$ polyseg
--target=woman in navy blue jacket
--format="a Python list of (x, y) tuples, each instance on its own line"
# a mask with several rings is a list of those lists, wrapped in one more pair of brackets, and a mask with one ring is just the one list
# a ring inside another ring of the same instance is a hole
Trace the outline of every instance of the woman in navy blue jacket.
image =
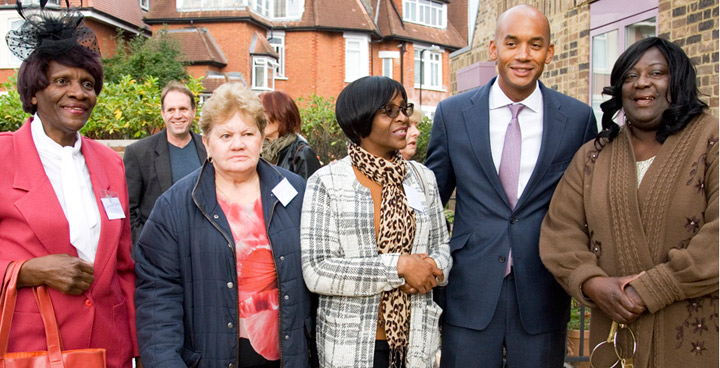
[(159, 198), (139, 239), (136, 254), (137, 289), (136, 298), (138, 336), (141, 356), (146, 367), (305, 367), (310, 365), (311, 353), (314, 349), (311, 295), (304, 284), (301, 271), (299, 227), (303, 195), (305, 186), (302, 178), (288, 171), (271, 165), (259, 158), (266, 120), (260, 100), (245, 87), (237, 83), (227, 83), (219, 88), (205, 104), (200, 123), (209, 158), (202, 167), (177, 183)]

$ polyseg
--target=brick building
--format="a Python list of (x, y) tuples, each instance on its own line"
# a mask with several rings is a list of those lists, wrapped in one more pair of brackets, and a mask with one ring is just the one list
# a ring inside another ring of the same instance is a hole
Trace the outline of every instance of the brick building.
[[(178, 38), (190, 63), (189, 72), (193, 77), (205, 77), (206, 92), (210, 93), (220, 84), (230, 80), (243, 81), (255, 91), (284, 90), (295, 98), (315, 94), (326, 97), (336, 97), (346, 84), (364, 75), (386, 75), (403, 83), (411, 100), (431, 113), (439, 101), (450, 95), (450, 71), (449, 54), (467, 45), (467, 0), (183, 0), (153, 0), (145, 19), (155, 32), (167, 26), (168, 34)], [(424, 76), (420, 85), (421, 65)]]
[[(103, 57), (108, 57), (114, 54), (116, 46), (117, 29), (123, 30), (125, 36), (129, 37), (138, 34), (150, 36), (150, 27), (143, 22), (143, 18), (148, 8), (148, 0), (82, 0), (71, 0), (70, 5), (78, 8), (85, 18), (85, 24), (94, 31), (98, 39), (99, 46)], [(0, 33), (3, 37), (0, 48), (0, 82), (5, 82), (21, 64), (21, 60), (11, 54), (3, 38), (9, 31), (22, 25), (23, 20), (17, 12), (15, 0), (0, 0)], [(64, 0), (49, 0), (45, 9), (66, 8)], [(39, 0), (24, 0), (23, 5), (39, 4)]]
[(597, 115), (602, 98), (599, 93), (609, 82), (610, 71), (618, 55), (637, 39), (648, 36), (659, 36), (678, 43), (693, 61), (697, 71), (701, 98), (711, 106), (710, 112), (716, 116), (720, 116), (718, 108), (719, 85), (718, 74), (718, 0), (526, 0), (486, 0), (479, 9), (471, 46), (451, 54), (451, 90), (453, 94), (481, 85), (495, 75), (495, 62), (489, 62), (488, 45), (493, 36), (497, 17), (508, 8), (523, 3), (531, 4), (545, 13), (550, 22), (555, 51), (554, 59), (546, 68), (541, 80), (548, 86), (592, 105)]

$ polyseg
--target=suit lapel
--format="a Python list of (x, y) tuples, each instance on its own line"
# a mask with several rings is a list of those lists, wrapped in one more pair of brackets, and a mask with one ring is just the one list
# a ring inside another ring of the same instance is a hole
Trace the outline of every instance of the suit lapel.
[(489, 94), (490, 88), (495, 80), (495, 78), (479, 89), (477, 93), (471, 98), (472, 105), (463, 111), (464, 120), (474, 154), (490, 184), (501, 198), (505, 199), (507, 204), (507, 198), (501, 183), (493, 161), (490, 143), (489, 128)]
[(552, 90), (548, 90), (540, 81), (539, 86), (541, 90), (543, 99), (543, 129), (541, 147), (538, 159), (528, 182), (516, 205), (516, 209), (521, 207), (528, 199), (531, 196), (534, 189), (541, 181), (552, 162), (556, 154), (558, 147), (562, 144), (563, 136), (567, 122), (567, 116), (561, 111), (561, 107)]
[(173, 185), (172, 175), (167, 138), (167, 134), (164, 128), (159, 135), (158, 133), (155, 148), (155, 155), (153, 161), (153, 168), (160, 184), (161, 193), (169, 189)]
[(57, 254), (66, 253), (77, 257), (77, 252), (69, 241), (69, 225), (53, 187), (46, 174), (32, 138), (30, 123), (32, 119), (28, 120), (14, 135), (14, 147), (16, 162), (15, 174), (13, 184), (14, 189), (27, 191), (27, 194), (18, 200), (14, 204), (24, 217), (27, 223), (49, 254)]

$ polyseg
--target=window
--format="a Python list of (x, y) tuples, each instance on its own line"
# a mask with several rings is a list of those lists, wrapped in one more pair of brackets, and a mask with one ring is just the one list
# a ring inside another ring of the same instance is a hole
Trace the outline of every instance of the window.
[(273, 31), (270, 33), (268, 33), (268, 41), (275, 51), (279, 56), (276, 69), (275, 78), (286, 78), (285, 71), (285, 33), (281, 31)]
[[(602, 112), (600, 105), (610, 98), (602, 94), (603, 87), (610, 86), (610, 76), (613, 65), (621, 53), (631, 45), (641, 39), (656, 35), (657, 31), (657, 2), (654, 3), (655, 9), (641, 11), (653, 6), (653, 2), (643, 0), (636, 3), (629, 3), (631, 8), (627, 10), (614, 7), (610, 9), (591, 5), (591, 76), (590, 97), (591, 105), (594, 111), (599, 131), (601, 128)], [(622, 118), (616, 119), (619, 123)]]
[(379, 51), (377, 56), (381, 59), (382, 65), (382, 75), (392, 79), (393, 77), (393, 69), (394, 59), (399, 59), (399, 51)]
[(139, 0), (140, 5), (141, 9), (145, 10), (149, 10), (149, 0)]
[(275, 69), (277, 64), (272, 58), (264, 56), (260, 56), (256, 57), (253, 57), (252, 84), (252, 90), (273, 90), (274, 88)]
[(345, 82), (351, 82), (361, 77), (369, 75), (369, 38), (367, 35), (355, 34), (344, 34), (345, 40)]
[[(252, 11), (268, 19), (291, 20), (300, 20), (304, 10), (305, 0), (176, 0), (176, 6), (178, 11), (228, 10), (243, 9), (248, 8)], [(149, 9), (149, 0), (139, 0), (142, 7), (145, 3)], [(52, 1), (62, 1), (60, 0), (49, 0)]]
[(382, 61), (382, 75), (389, 78), (393, 79), (393, 59), (387, 58), (383, 58)]
[(416, 45), (414, 54), (415, 62), (415, 78), (414, 83), (416, 88), (434, 89), (438, 90), (442, 90), (442, 50), (436, 51), (432, 48), (421, 48)]
[(447, 21), (447, 5), (427, 0), (403, 0), (403, 19), (408, 22), (416, 23), (438, 28), (445, 28)]
[(302, 15), (304, 8), (304, 0), (272, 0), (273, 5), (272, 18), (277, 19), (300, 19)]
[[(250, 3), (253, 5), (250, 9), (255, 10), (254, 4), (256, 0), (176, 0), (176, 6), (178, 11), (216, 10), (226, 10), (241, 9), (247, 7)], [(262, 0), (266, 2), (270, 0)]]
[(254, 3), (253, 10), (257, 13), (266, 17), (270, 16), (269, 15), (269, 1), (272, 1), (270, 0), (254, 0)]

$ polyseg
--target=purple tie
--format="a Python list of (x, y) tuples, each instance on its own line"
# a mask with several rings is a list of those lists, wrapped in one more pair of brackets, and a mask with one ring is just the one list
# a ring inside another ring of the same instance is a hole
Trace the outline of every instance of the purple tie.
[[(511, 208), (514, 209), (518, 199), (518, 186), (520, 166), (521, 150), (521, 140), (522, 136), (518, 120), (518, 116), (520, 112), (525, 106), (521, 104), (510, 104), (508, 106), (511, 112), (512, 116), (507, 128), (503, 147), (499, 172), (499, 177), (509, 203)], [(505, 277), (511, 272), (512, 262), (512, 248), (508, 255), (507, 264), (505, 272)]]

